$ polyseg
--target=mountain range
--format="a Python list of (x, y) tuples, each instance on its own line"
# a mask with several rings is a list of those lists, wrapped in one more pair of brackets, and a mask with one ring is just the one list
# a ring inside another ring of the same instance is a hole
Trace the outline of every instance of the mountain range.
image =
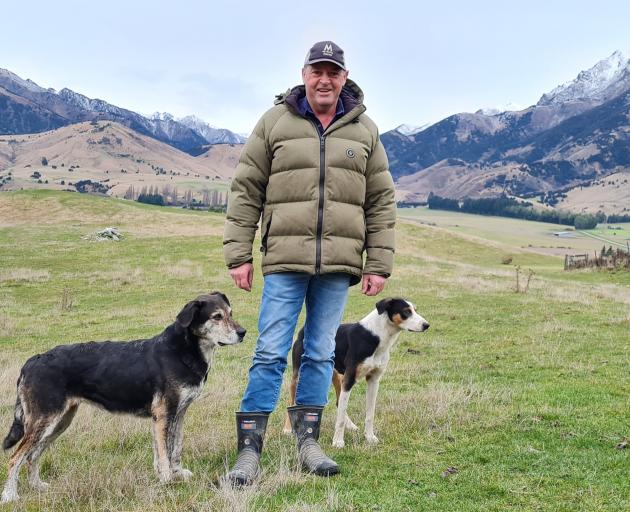
[(151, 116), (146, 116), (111, 104), (99, 99), (93, 99), (67, 88), (58, 91), (41, 87), (29, 79), (25, 80), (10, 71), (0, 68), (0, 134), (16, 134), (37, 133), (87, 121), (114, 121), (155, 139), (192, 154), (201, 152), (199, 148), (209, 144), (239, 144), (244, 142), (245, 138), (226, 129), (215, 128), (194, 116), (188, 116), (178, 120), (168, 113), (156, 113)]
[[(480, 109), (473, 113), (454, 114), (436, 123), (418, 126), (402, 125), (381, 135), (390, 163), (390, 168), (396, 183), (398, 200), (410, 202), (425, 202), (429, 193), (456, 199), (495, 196), (503, 194), (524, 198), (536, 198), (545, 204), (580, 210), (616, 212), (630, 210), (630, 58), (618, 51), (567, 82), (542, 95), (537, 103), (524, 109), (512, 105), (502, 109)], [(169, 181), (179, 181), (181, 176), (198, 177), (205, 189), (212, 179), (225, 184), (233, 172), (244, 137), (225, 129), (215, 128), (193, 115), (178, 119), (165, 112), (146, 116), (67, 89), (46, 89), (7, 70), (0, 69), (0, 135), (51, 133), (51, 137), (33, 144), (30, 137), (0, 139), (0, 185), (6, 190), (8, 173), (14, 173), (10, 188), (30, 186), (32, 170), (44, 156), (58, 163), (81, 162), (82, 175), (93, 171), (100, 176), (124, 168), (146, 181), (156, 169), (170, 169)], [(181, 158), (160, 145), (153, 147), (150, 138), (184, 152), (194, 159)], [(54, 131), (73, 126), (80, 127), (63, 133), (64, 147), (57, 144)], [(151, 159), (139, 146), (150, 147), (158, 157)], [(112, 130), (111, 134), (97, 138), (87, 133)], [(102, 150), (103, 157), (92, 158), (96, 147)], [(70, 145), (80, 158), (74, 158), (67, 150)], [(147, 168), (132, 163), (151, 161)], [(123, 142), (93, 144), (105, 140)], [(226, 150), (213, 149), (225, 144)], [(77, 139), (71, 145), (70, 134)]]
[(559, 86), (542, 96), (536, 104), (522, 110), (501, 112), (482, 110), (472, 113), (455, 114), (420, 130), (396, 129), (382, 134), (382, 140), (390, 160), (390, 168), (398, 186), (400, 196), (410, 201), (423, 201), (431, 191), (442, 196), (456, 198), (488, 196), (506, 193), (522, 197), (560, 194), (574, 187), (587, 186), (599, 178), (618, 172), (630, 171), (630, 59), (618, 50), (588, 70), (580, 72), (575, 79)]

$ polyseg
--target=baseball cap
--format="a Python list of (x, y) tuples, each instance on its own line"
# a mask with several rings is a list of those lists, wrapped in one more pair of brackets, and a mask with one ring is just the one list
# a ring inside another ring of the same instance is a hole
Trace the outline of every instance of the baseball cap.
[(344, 52), (338, 45), (331, 41), (322, 41), (314, 44), (307, 53), (304, 66), (320, 62), (332, 62), (344, 70), (346, 69), (345, 65)]

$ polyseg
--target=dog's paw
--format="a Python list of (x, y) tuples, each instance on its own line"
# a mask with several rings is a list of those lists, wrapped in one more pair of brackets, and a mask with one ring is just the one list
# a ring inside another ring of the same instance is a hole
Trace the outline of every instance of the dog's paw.
[(366, 437), (366, 442), (371, 445), (373, 445), (378, 444), (379, 440), (374, 434), (366, 434), (365, 439)]
[(160, 483), (165, 484), (171, 482), (173, 479), (173, 473), (170, 471), (166, 472), (162, 472), (158, 474), (159, 477)]
[(190, 470), (183, 468), (178, 468), (173, 471), (173, 479), (181, 481), (188, 481), (193, 475), (193, 474)]
[(344, 439), (335, 437), (334, 439), (333, 437), (332, 446), (335, 448), (344, 448), (345, 444)]
[(40, 480), (40, 481), (33, 482), (29, 482), (31, 488), (40, 492), (44, 492), (48, 490), (50, 484), (46, 482)]
[(351, 431), (355, 431), (359, 430), (358, 426), (352, 422), (352, 420), (348, 417), (346, 418), (345, 427), (346, 429)]
[(0, 504), (3, 504), (16, 501), (19, 499), (17, 492), (12, 492), (4, 491), (1, 496), (0, 499)]

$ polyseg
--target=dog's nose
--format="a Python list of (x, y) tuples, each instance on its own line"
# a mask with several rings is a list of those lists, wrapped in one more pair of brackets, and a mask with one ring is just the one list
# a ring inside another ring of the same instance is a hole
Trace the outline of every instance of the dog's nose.
[(237, 335), (239, 336), (239, 340), (241, 340), (242, 341), (247, 331), (244, 328), (240, 327), (236, 330)]
[(430, 327), (430, 324), (426, 322), (423, 322), (422, 326), (422, 330), (425, 331)]

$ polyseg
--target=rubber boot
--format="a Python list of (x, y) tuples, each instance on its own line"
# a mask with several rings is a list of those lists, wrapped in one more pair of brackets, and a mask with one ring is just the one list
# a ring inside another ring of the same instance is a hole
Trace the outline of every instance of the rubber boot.
[(243, 486), (252, 484), (260, 471), (260, 457), (262, 450), (264, 437), (269, 414), (267, 413), (256, 413), (236, 412), (238, 455), (237, 459), (232, 469), (227, 475), (228, 481), (234, 486)]
[(288, 411), (292, 427), (296, 437), (298, 453), (298, 458), (304, 470), (321, 476), (329, 476), (339, 473), (338, 465), (324, 453), (318, 442), (323, 407), (317, 406), (312, 406), (296, 405), (288, 408)]

